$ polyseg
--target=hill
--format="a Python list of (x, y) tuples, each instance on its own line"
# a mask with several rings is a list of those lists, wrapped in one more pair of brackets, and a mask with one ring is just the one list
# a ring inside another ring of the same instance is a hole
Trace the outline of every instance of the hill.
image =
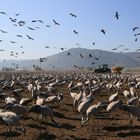
[(45, 57), (44, 61), (40, 63), (39, 59), (37, 60), (8, 60), (4, 63), (1, 62), (0, 64), (0, 68), (4, 67), (3, 66), (8, 67), (12, 67), (16, 66), (12, 64), (16, 64), (18, 65), (20, 69), (26, 68), (27, 69), (32, 69), (33, 67), (33, 65), (41, 67), (44, 69), (72, 69), (77, 66), (80, 67), (92, 67), (94, 68), (101, 64), (107, 64), (110, 66), (122, 66), (128, 68), (136, 67), (140, 67), (140, 60), (139, 56), (140, 56), (139, 52), (131, 52), (127, 53), (119, 52), (111, 52), (103, 50), (97, 50), (81, 48), (74, 48), (67, 50), (57, 54), (51, 56)]

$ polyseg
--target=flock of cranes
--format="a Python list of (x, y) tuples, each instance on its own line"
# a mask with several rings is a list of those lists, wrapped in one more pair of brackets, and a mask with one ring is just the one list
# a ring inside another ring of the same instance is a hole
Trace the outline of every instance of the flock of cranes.
[[(7, 16), (10, 21), (13, 25), (13, 26), (17, 26), (17, 31), (18, 29), (18, 27), (27, 29), (27, 32), (30, 30), (32, 34), (38, 29), (45, 25), (45, 27), (49, 28), (53, 28), (51, 27), (53, 26), (48, 24), (46, 25), (45, 21), (39, 19), (35, 19), (31, 20), (31, 25), (29, 26), (27, 22), (22, 20), (18, 20), (20, 19), (21, 14), (17, 13), (12, 16), (16, 16), (14, 18), (12, 17), (8, 17), (8, 14), (7, 13), (2, 11), (1, 13), (0, 11), (0, 16)], [(10, 56), (18, 58), (19, 55), (23, 55), (23, 58), (25, 53), (26, 53), (24, 49), (24, 45), (21, 44), (19, 50), (21, 50), (21, 52), (12, 50), (10, 52)], [(26, 37), (28, 40), (35, 41), (36, 39), (27, 33), (26, 36), (21, 33), (21, 34), (14, 35), (16, 36), (20, 39), (24, 38), (24, 36), (26, 40)], [(138, 31), (139, 31), (139, 27), (138, 26), (134, 26), (132, 29), (133, 33), (134, 33), (135, 41), (136, 43), (138, 41), (138, 37), (140, 34)], [(101, 58), (101, 56), (96, 56), (96, 59), (94, 55), (90, 54), (89, 53), (89, 58), (92, 59), (93, 59), (93, 63), (91, 63), (92, 66), (97, 63), (98, 63), (99, 57)], [(123, 45), (121, 44), (114, 48), (112, 48), (112, 51), (116, 51), (120, 48), (122, 48), (126, 51), (130, 49), (129, 47), (125, 48), (123, 47), (127, 46), (128, 45)], [(62, 24), (55, 19), (52, 19), (53, 25), (56, 26), (63, 26)], [(117, 11), (113, 14), (115, 15), (111, 14), (113, 15), (116, 20), (120, 20), (120, 15), (118, 11)], [(47, 58), (45, 57), (41, 57), (38, 59), (40, 63), (45, 62), (47, 62)], [(99, 28), (99, 32), (103, 33), (102, 34), (106, 35), (108, 31), (104, 28), (100, 29)], [(77, 29), (73, 29), (73, 33), (79, 37), (80, 37), (80, 34), (78, 30)], [(77, 15), (73, 13), (69, 13), (69, 17), (70, 16), (75, 19), (77, 18), (78, 20), (78, 16)], [(1, 30), (0, 28), (0, 33), (4, 34), (8, 34), (10, 32), (2, 29)], [(66, 47), (53, 47), (62, 51), (63, 51), (67, 49)], [(9, 42), (14, 45), (18, 44), (18, 41), (10, 40)], [(49, 49), (54, 48), (48, 45), (45, 45), (44, 47), (45, 49)], [(8, 51), (3, 48), (0, 47), (0, 52), (3, 52)], [(14, 65), (17, 70), (20, 67), (16, 64), (12, 64), (12, 68)], [(81, 52), (80, 54), (76, 54), (78, 55), (83, 59), (85, 58)], [(0, 43), (2, 43), (6, 41), (3, 37), (1, 40), (0, 38)], [(96, 45), (96, 41), (94, 41), (90, 44), (93, 46)], [(67, 54), (68, 56), (72, 56), (72, 53), (68, 52)], [(78, 47), (82, 45), (79, 43), (75, 43)], [(71, 67), (74, 68), (78, 67), (76, 64)], [(38, 27), (36, 27), (36, 25), (41, 25)], [(2, 61), (5, 63), (6, 61), (7, 60)], [(20, 43), (22, 43), (21, 39), (20, 41)], [(139, 51), (139, 49), (135, 50), (138, 51)], [(9, 49), (11, 49), (10, 47)], [(138, 56), (137, 58), (139, 58)], [(95, 63), (94, 61), (95, 59)], [(19, 19), (18, 18), (19, 16)], [(40, 24), (37, 24), (38, 23)]]
[[(13, 24), (13, 26), (17, 26), (21, 27), (26, 26), (27, 22), (22, 20), (18, 20), (18, 17), (21, 16), (19, 13), (13, 15), (17, 17), (15, 18), (9, 17), (9, 19)], [(34, 27), (36, 25), (32, 23), (42, 23), (40, 24), (44, 25), (49, 28), (52, 26), (50, 25), (45, 25), (45, 22), (42, 20), (38, 19), (36, 20), (32, 20), (31, 22), (33, 27), (28, 26), (28, 24), (26, 28), (32, 31), (34, 31), (39, 28), (41, 27)], [(140, 27), (136, 26), (132, 29), (136, 38), (135, 37), (135, 42), (139, 41), (138, 40), (138, 36), (140, 35), (139, 31), (138, 33), (136, 32), (140, 29), (138, 28)], [(19, 38), (23, 38), (25, 36), (30, 40), (35, 41), (35, 38), (27, 34), (25, 35), (19, 34), (15, 35)], [(19, 52), (15, 52), (12, 50), (10, 51), (13, 53), (9, 54), (13, 57), (16, 57), (17, 58), (19, 54)], [(119, 20), (120, 16), (118, 11), (116, 11), (114, 15), (114, 17), (117, 19), (115, 20)], [(62, 26), (61, 23), (58, 22), (54, 19), (52, 19), (52, 20), (54, 24), (54, 25), (58, 26)], [(113, 48), (112, 51), (115, 51), (119, 49), (121, 47), (119, 46), (123, 47), (127, 45), (118, 45), (118, 47)], [(101, 31), (100, 32), (104, 34), (104, 35), (108, 32), (103, 28), (99, 30)], [(77, 18), (77, 15), (72, 13), (69, 13), (69, 15), (73, 18)], [(0, 29), (0, 32), (4, 34), (6, 34), (9, 32), (2, 29)], [(0, 16), (4, 15), (7, 16), (9, 15), (5, 12), (1, 11), (0, 14)], [(21, 55), (25, 55), (24, 48), (21, 43), (22, 48), (21, 48), (22, 50)], [(79, 35), (79, 33), (75, 28), (73, 31), (74, 34)], [(12, 44), (16, 44), (18, 42), (16, 41), (10, 40), (12, 41), (8, 41), (11, 42)], [(0, 52), (2, 52), (7, 51), (3, 48), (0, 48)], [(49, 48), (53, 48), (47, 45), (43, 48), (51, 49)], [(63, 50), (67, 49), (65, 48), (60, 47), (59, 49), (63, 51)], [(94, 46), (95, 45), (95, 41), (94, 41), (90, 44)], [(1, 39), (0, 38), (0, 42), (6, 41), (7, 40)], [(129, 50), (129, 48), (124, 48), (124, 50)], [(135, 51), (139, 51), (138, 49)], [(70, 54), (71, 53), (67, 54), (70, 55)], [(80, 43), (75, 43), (78, 44)], [(41, 62), (43, 62), (42, 60)]]
[[(17, 31), (19, 26), (21, 29), (24, 25), (25, 28), (27, 28), (27, 32), (29, 30), (33, 33), (35, 33), (33, 32), (41, 27), (35, 27), (36, 23), (41, 23), (39, 24), (48, 28), (53, 27), (50, 25), (44, 25), (46, 24), (43, 20), (37, 19), (30, 20), (32, 25), (28, 26), (26, 21), (20, 20), (17, 18), (21, 15), (18, 13), (13, 15), (15, 16), (15, 18), (9, 17), (9, 19), (13, 24), (13, 26), (17, 26)], [(18, 58), (19, 55), (24, 55), (25, 53), (24, 48), (25, 47), (21, 44), (20, 48), (21, 52), (19, 52), (11, 50), (10, 52), (10, 56)], [(132, 28), (133, 33), (134, 31), (135, 42), (137, 42), (138, 41), (138, 37), (140, 34), (138, 31), (139, 31), (139, 28), (140, 27), (136, 26)], [(26, 36), (26, 37), (28, 40), (35, 41), (36, 39), (28, 34), (24, 35), (21, 34), (23, 33), (15, 35), (19, 38), (24, 38)], [(114, 18), (117, 20), (120, 20), (120, 16), (118, 11), (117, 10), (114, 14)], [(53, 24), (56, 26), (64, 26), (56, 20), (54, 19), (52, 19)], [(112, 51), (116, 51), (120, 48), (127, 46), (128, 45), (122, 45), (122, 44), (112, 49)], [(41, 56), (39, 59), (40, 63), (45, 62), (46, 62), (47, 58)], [(107, 33), (106, 29), (103, 28), (98, 31), (102, 33), (102, 34), (106, 35)], [(79, 36), (80, 37), (79, 31), (76, 29), (74, 29), (73, 32), (74, 34)], [(94, 55), (89, 54), (89, 58), (93, 59), (93, 62), (95, 58), (95, 60), (99, 60), (99, 58), (96, 59)], [(69, 17), (70, 15), (72, 18), (76, 18), (79, 16), (75, 15), (77, 14), (69, 13)], [(2, 11), (1, 13), (0, 11), (0, 16), (5, 15), (3, 16), (8, 16), (8, 14), (7, 13)], [(3, 34), (8, 34), (8, 31), (6, 31), (2, 29), (0, 29), (0, 32)], [(10, 40), (9, 42), (15, 45), (17, 44), (17, 41)], [(54, 48), (52, 47), (51, 47), (47, 45), (45, 45), (44, 49), (48, 49)], [(63, 47), (59, 47), (59, 50), (63, 51), (68, 48)], [(6, 51), (5, 49), (0, 47), (0, 52), (4, 52)], [(94, 46), (97, 43), (94, 41), (90, 44)], [(81, 59), (82, 57), (84, 60), (83, 54), (76, 54), (79, 55)], [(5, 42), (3, 41), (7, 41), (3, 39), (0, 39), (0, 43)], [(73, 55), (69, 52), (66, 54), (69, 56)], [(124, 48), (125, 51), (129, 50), (129, 48)], [(77, 46), (80, 46), (80, 43), (76, 43)], [(78, 67), (76, 64), (75, 65), (71, 66), (75, 68), (75, 66)], [(93, 65), (96, 63), (94, 62), (91, 64)], [(20, 67), (16, 65), (16, 68), (18, 68)], [(138, 49), (135, 51), (139, 51), (139, 49)], [(53, 47), (55, 48), (57, 48), (57, 47)], [(5, 59), (4, 62), (6, 61)], [(22, 42), (21, 40), (20, 42)], [(101, 57), (100, 55), (99, 57)], [(97, 62), (98, 64), (98, 61)]]
[[(130, 131), (133, 131), (133, 120), (137, 118), (139, 120), (140, 116), (139, 101), (140, 78), (140, 74), (129, 74), (125, 73), (121, 74), (97, 74), (91, 73), (69, 72), (65, 72), (61, 73), (57, 72), (51, 73), (52, 72), (48, 73), (15, 73), (9, 74), (5, 73), (1, 73), (0, 82), (0, 100), (1, 104), (0, 108), (0, 118), (7, 124), (9, 129), (8, 132), (11, 133), (13, 126), (16, 126), (15, 129), (20, 132), (24, 134), (30, 129), (26, 126), (20, 124), (21, 120), (26, 118), (29, 121), (33, 120), (34, 123), (39, 120), (40, 131), (41, 129), (42, 121), (45, 121), (45, 127), (47, 124), (46, 122), (48, 117), (56, 127), (61, 127), (61, 122), (60, 124), (59, 119), (56, 121), (57, 116), (52, 108), (57, 105), (57, 111), (60, 112), (59, 107), (69, 103), (73, 106), (73, 110), (71, 110), (71, 113), (77, 111), (77, 117), (81, 117), (81, 123), (79, 122), (79, 126), (86, 127), (87, 123), (91, 118), (97, 120), (99, 115), (102, 115), (102, 120), (103, 120), (112, 116), (115, 120), (115, 115), (118, 111), (123, 114), (125, 113), (127, 117), (125, 118), (126, 120), (130, 119), (128, 126), (130, 125)], [(59, 89), (60, 87), (64, 87), (65, 91)], [(102, 98), (105, 96), (107, 98)], [(93, 127), (95, 127), (93, 123)]]

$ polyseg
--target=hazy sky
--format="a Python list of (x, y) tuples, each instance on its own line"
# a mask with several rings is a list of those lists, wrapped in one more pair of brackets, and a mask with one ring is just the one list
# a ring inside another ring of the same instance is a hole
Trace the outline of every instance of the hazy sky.
[[(136, 26), (140, 27), (140, 0), (0, 0), (0, 12), (5, 12), (7, 15), (0, 13), (0, 30), (7, 31), (9, 33), (3, 33), (0, 31), (0, 40), (4, 40), (0, 44), (0, 50), (5, 50), (0, 52), (0, 59), (14, 59), (18, 52), (18, 56), (16, 59), (38, 58), (48, 56), (63, 51), (59, 48), (66, 48), (66, 49), (79, 47), (91, 49), (100, 49), (112, 51), (112, 49), (121, 45), (127, 45), (117, 50), (120, 51), (125, 51), (124, 49), (129, 48), (129, 51), (134, 51), (140, 47), (140, 36), (137, 36), (137, 42), (135, 41), (136, 37), (135, 38), (134, 33), (140, 33), (140, 28), (133, 32), (132, 28)], [(20, 21), (24, 21), (27, 23), (25, 25), (20, 27), (18, 23)], [(117, 10), (120, 15), (118, 21), (115, 17), (115, 13)], [(32, 22), (32, 20), (41, 20), (45, 23), (36, 22)], [(78, 16), (76, 18), (69, 15), (70, 12)], [(54, 25), (53, 19), (54, 19), (61, 25)], [(26, 35), (30, 36), (35, 39), (30, 41)], [(105, 35), (99, 30), (103, 29), (107, 32)], [(18, 20), (15, 22), (11, 22), (10, 18)], [(73, 30), (76, 30), (79, 34), (74, 34)], [(36, 30), (31, 30), (26, 27), (34, 28)], [(22, 35), (22, 37), (17, 37), (17, 35)], [(45, 48), (45, 46), (49, 46), (51, 48)], [(18, 16), (14, 15), (18, 13), (20, 14)], [(13, 41), (17, 43), (11, 43), (10, 41)], [(95, 45), (93, 46), (92, 42), (95, 42)], [(47, 28), (46, 25), (52, 26)], [(10, 56), (13, 52), (14, 56)], [(24, 54), (21, 53), (24, 51)], [(23, 48), (20, 47), (23, 46)]]

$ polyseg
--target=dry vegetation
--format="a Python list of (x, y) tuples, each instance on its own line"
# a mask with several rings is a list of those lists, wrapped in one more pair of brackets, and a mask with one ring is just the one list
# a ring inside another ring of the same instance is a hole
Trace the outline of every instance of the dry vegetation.
[[(110, 114), (108, 114), (105, 110), (97, 116), (94, 118), (90, 118), (90, 121), (86, 123), (83, 127), (80, 126), (81, 120), (80, 116), (76, 109), (73, 108), (73, 101), (71, 97), (70, 96), (69, 91), (67, 87), (69, 83), (67, 81), (66, 83), (60, 86), (56, 86), (55, 88), (55, 92), (58, 93), (62, 93), (64, 94), (64, 98), (62, 102), (58, 104), (52, 105), (49, 106), (54, 110), (55, 114), (55, 119), (58, 123), (58, 126), (55, 125), (48, 119), (46, 128), (42, 121), (41, 132), (40, 131), (39, 119), (35, 121), (30, 120), (26, 119), (22, 119), (21, 124), (27, 128), (27, 131), (25, 136), (21, 133), (17, 131), (13, 127), (12, 131), (13, 130), (11, 134), (7, 133), (7, 126), (1, 122), (0, 125), (0, 138), (1, 140), (6, 139), (10, 139), (11, 136), (13, 138), (11, 139), (30, 140), (49, 140), (53, 139), (60, 140), (90, 140), (99, 139), (104, 140), (109, 139), (107, 140), (128, 139), (139, 139), (140, 137), (140, 128), (139, 121), (136, 120), (134, 121), (133, 132), (130, 133), (129, 123), (129, 119), (130, 119), (127, 113), (120, 111), (116, 111)], [(4, 88), (2, 92), (6, 92), (10, 95), (12, 94), (12, 90), (18, 88), (22, 88), (25, 90), (21, 93), (21, 97), (26, 97), (31, 96), (28, 92), (26, 88), (26, 85), (22, 85), (22, 86), (17, 82), (12, 88), (8, 87)], [(112, 90), (110, 94), (105, 88), (102, 92), (101, 96), (96, 99), (92, 104), (96, 103), (103, 100), (108, 102), (108, 96), (116, 92)], [(35, 74), (40, 76), (40, 73), (12, 73), (12, 74), (17, 76)], [(11, 73), (0, 73), (1, 77), (11, 77)], [(123, 102), (126, 102), (126, 100), (121, 93), (120, 98)], [(123, 89), (128, 89), (128, 85), (125, 85), (122, 89), (121, 91), (125, 90)], [(31, 114), (32, 117), (35, 117), (35, 114)], [(2, 100), (1, 102), (1, 106), (4, 104)], [(137, 92), (139, 93), (140, 91), (138, 88)], [(33, 101), (30, 105), (35, 103)], [(43, 88), (46, 85), (44, 84), (43, 84)], [(44, 88), (41, 90), (45, 91), (45, 89)]]

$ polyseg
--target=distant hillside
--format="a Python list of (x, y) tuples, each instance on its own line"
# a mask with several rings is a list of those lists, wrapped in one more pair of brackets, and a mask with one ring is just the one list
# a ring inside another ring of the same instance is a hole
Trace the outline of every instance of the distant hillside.
[(140, 57), (139, 59), (140, 53), (138, 52), (122, 53), (105, 51), (103, 50), (95, 50), (80, 48), (73, 48), (66, 51), (64, 51), (55, 55), (53, 55), (48, 57), (47, 56), (45, 61), (41, 63), (40, 62), (39, 60), (20, 60), (12, 61), (10, 60), (5, 62), (4, 64), (1, 61), (0, 68), (4, 67), (2, 66), (4, 65), (6, 67), (12, 67), (12, 65), (10, 64), (14, 63), (18, 64), (21, 69), (24, 67), (28, 69), (32, 69), (34, 64), (35, 65), (41, 67), (44, 69), (50, 69), (54, 68), (59, 69), (72, 69), (75, 67), (73, 66), (84, 67), (98, 67), (98, 65), (103, 64), (107, 64), (110, 66), (115, 66), (113, 65), (122, 66), (128, 68), (136, 67), (140, 67)]

